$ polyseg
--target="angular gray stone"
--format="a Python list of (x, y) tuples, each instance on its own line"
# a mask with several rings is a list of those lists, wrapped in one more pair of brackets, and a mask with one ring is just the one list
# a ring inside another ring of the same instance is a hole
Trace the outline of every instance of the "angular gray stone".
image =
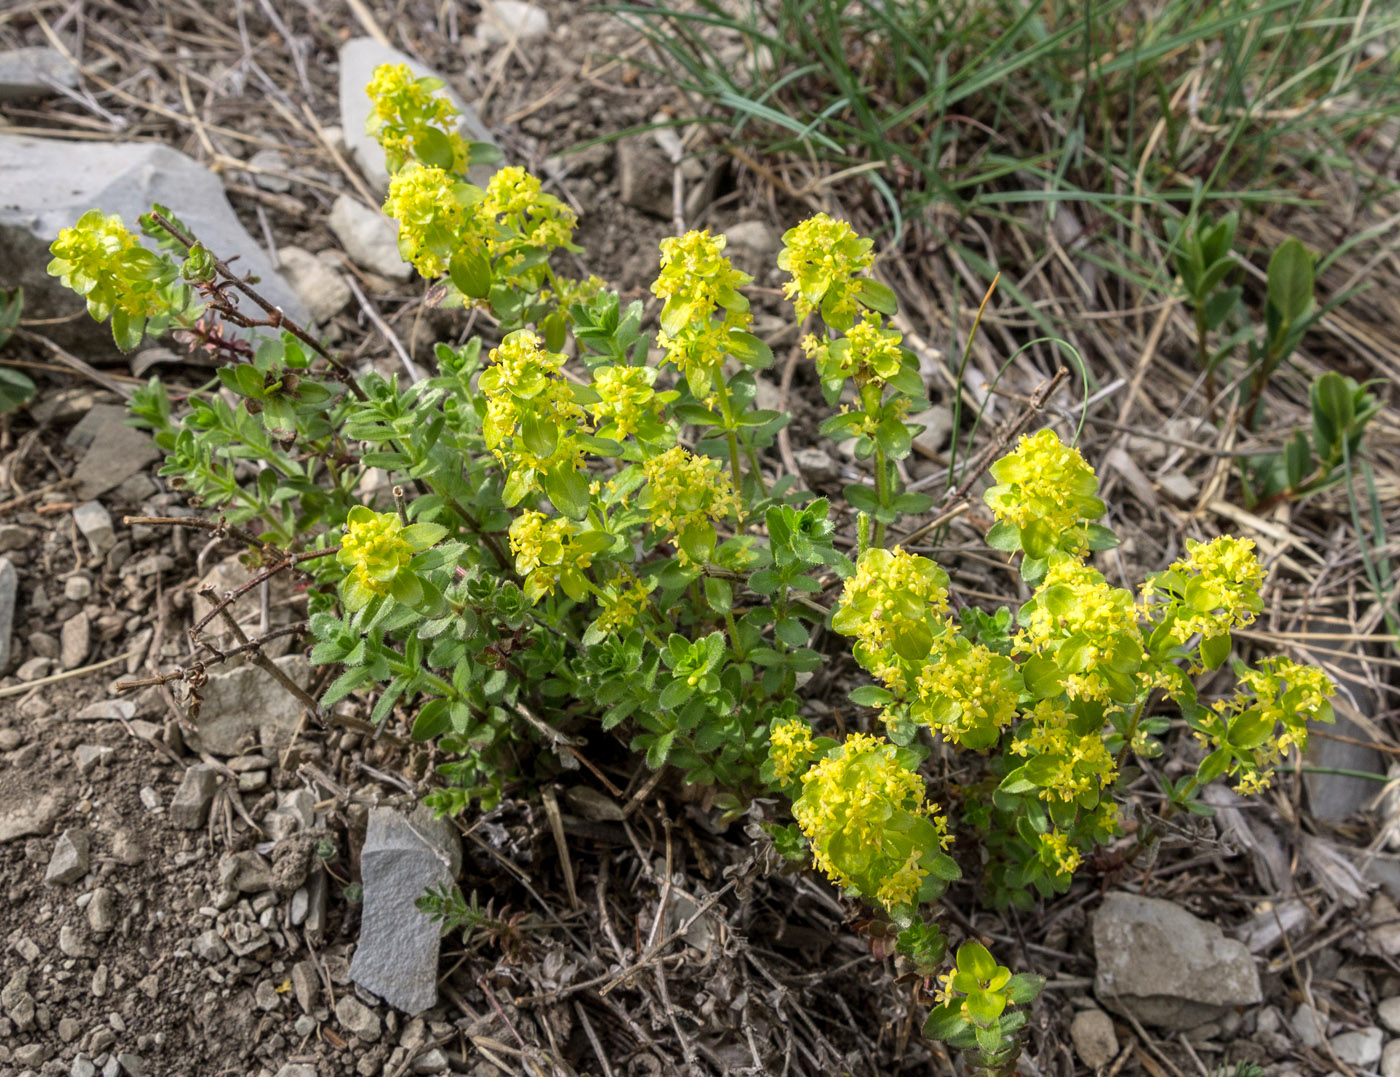
[(345, 1030), (365, 1042), (373, 1042), (379, 1038), (381, 1031), (381, 1023), (377, 1014), (371, 1009), (352, 995), (346, 993), (337, 1000), (335, 1008), (336, 1019)]
[[(344, 137), (356, 165), (375, 190), (381, 193), (387, 191), (389, 179), (385, 166), (383, 148), (365, 131), (371, 108), (366, 88), (376, 68), (382, 64), (406, 64), (417, 77), (442, 78), (439, 74), (396, 49), (383, 45), (368, 36), (348, 40), (340, 49), (339, 103)], [(447, 84), (442, 88), (462, 114), (460, 129), (462, 136), (472, 141), (495, 143), (490, 132), (475, 113)], [(468, 175), (470, 182), (482, 187), (499, 166), (482, 164), (470, 167)]]
[(228, 955), (228, 947), (217, 931), (210, 928), (195, 938), (191, 944), (191, 950), (195, 956), (208, 963), (214, 963)]
[(46, 835), (63, 810), (63, 802), (57, 793), (51, 790), (35, 795), (32, 790), (24, 790), (13, 797), (0, 802), (0, 845), (21, 837)]
[(1289, 1025), (1298, 1041), (1306, 1047), (1317, 1048), (1326, 1040), (1327, 1019), (1312, 1006), (1305, 1002), (1298, 1007), (1289, 1020)]
[(60, 92), (54, 87), (77, 88), (80, 74), (72, 62), (56, 49), (44, 46), (31, 46), (0, 52), (0, 101), (14, 101), (55, 95)]
[(66, 885), (75, 881), (87, 873), (89, 865), (89, 838), (85, 831), (78, 829), (71, 829), (64, 832), (57, 842), (44, 878), (46, 884)]
[(439, 1048), (433, 1048), (412, 1061), (410, 1069), (412, 1073), (421, 1075), (440, 1074), (449, 1071), (449, 1060), (446, 1054)]
[(150, 437), (127, 424), (128, 415), (124, 407), (102, 404), (93, 407), (65, 437), (65, 445), (83, 453), (73, 476), (78, 481), (78, 492), (81, 497), (94, 498), (114, 488), (158, 459), (160, 452)]
[(1393, 996), (1381, 1000), (1377, 1008), (1377, 1015), (1382, 1025), (1391, 1032), (1400, 1032), (1400, 996)]
[(361, 860), (364, 899), (359, 943), (350, 968), (352, 980), (394, 1007), (412, 1015), (434, 1006), (437, 1000), (437, 970), (440, 935), (437, 927), (414, 903), (427, 889), (453, 882), (461, 868), (461, 847), (457, 832), (446, 820), (437, 820), (421, 805), (410, 817), (388, 808), (371, 809)]
[(211, 766), (200, 764), (188, 768), (177, 791), (168, 808), (169, 817), (175, 826), (189, 830), (195, 830), (204, 826), (218, 783), (217, 771)]
[[(47, 275), (48, 249), (61, 229), (72, 226), (85, 211), (97, 207), (107, 214), (119, 214), (128, 229), (139, 234), (138, 218), (156, 202), (169, 206), (203, 244), (221, 258), (238, 257), (237, 270), (260, 277), (259, 292), (291, 316), (304, 321), (307, 312), (297, 296), (273, 268), (263, 246), (242, 225), (225, 197), (223, 181), (192, 159), (160, 143), (55, 140), (0, 134), (0, 175), (5, 176), (4, 197), (0, 202), (0, 264), (16, 271), (7, 284), (25, 288), (25, 318), (61, 318), (86, 309), (84, 301)], [(110, 331), (86, 316), (46, 326), (45, 333), (64, 345), (86, 344), (113, 349)]]
[(91, 898), (85, 910), (90, 928), (96, 934), (100, 935), (109, 932), (115, 928), (118, 922), (115, 892), (106, 887), (100, 887), (92, 892)]
[(10, 658), (12, 629), (18, 594), (18, 575), (12, 563), (8, 558), (0, 558), (0, 674), (4, 673)]
[(407, 280), (413, 271), (411, 266), (402, 259), (398, 249), (398, 224), (380, 211), (369, 207), (347, 195), (340, 195), (334, 204), (327, 223), (352, 260), (362, 267), (392, 280)]
[(547, 13), (536, 5), (518, 0), (495, 0), (492, 4), (486, 5), (478, 21), (475, 32), (475, 39), (479, 47), (488, 48), (503, 45), (513, 41), (518, 44), (538, 39), (547, 35), (549, 30), (549, 18)]
[(74, 749), (74, 754), (80, 773), (84, 775), (90, 774), (97, 766), (109, 762), (115, 754), (115, 749), (105, 745), (81, 744)]
[(91, 644), (91, 623), (86, 613), (80, 611), (66, 621), (61, 630), (61, 664), (65, 670), (75, 669), (82, 665), (89, 653)]
[(276, 1077), (318, 1077), (318, 1072), (314, 1065), (307, 1064), (287, 1063), (278, 1070)]
[(101, 503), (96, 501), (87, 501), (73, 510), (73, 517), (76, 525), (87, 541), (92, 554), (99, 557), (105, 555), (116, 543), (115, 532), (111, 515)]
[(278, 249), (278, 256), (284, 275), (308, 308), (313, 322), (323, 324), (345, 307), (352, 297), (351, 289), (342, 276), (322, 259), (300, 247), (290, 246)]
[[(238, 755), (247, 738), (270, 737), (273, 743), (287, 743), (296, 730), (303, 704), (267, 673), (255, 666), (249, 665), (223, 673), (211, 674), (202, 692), (204, 697), (197, 731), (185, 731), (186, 744), (220, 755)], [(309, 673), (309, 665), (301, 655), (290, 655), (276, 660), (276, 665), (294, 681), (304, 685)]]
[(1095, 993), (1107, 1009), (1132, 1015), (1145, 1024), (1174, 1029), (1188, 1029), (1225, 1014), (1229, 1008), (1262, 1002), (1260, 982), (1254, 960), (1241, 942), (1226, 938), (1218, 926), (1199, 919), (1171, 902), (1123, 893), (1110, 893), (1094, 916), (1093, 933), (1097, 965)]

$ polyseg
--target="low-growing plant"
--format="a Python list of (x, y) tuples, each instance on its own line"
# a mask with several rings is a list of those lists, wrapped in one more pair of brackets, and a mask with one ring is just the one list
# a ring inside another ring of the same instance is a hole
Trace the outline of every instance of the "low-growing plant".
[[(0, 414), (15, 410), (32, 400), (36, 392), (36, 388), (32, 380), (21, 371), (5, 366), (0, 366)], [(17, 288), (11, 293), (0, 289), (0, 347), (7, 343), (18, 326), (23, 306), (23, 288)]]
[[(55, 265), (106, 316), (129, 312), (118, 343), (169, 325), (228, 360), (179, 411), (156, 378), (136, 395), (132, 410), (167, 455), (161, 472), (220, 517), (209, 526), (245, 537), (262, 572), (307, 571), (313, 660), (340, 670), (315, 704), (324, 709), (360, 692), (376, 725), (394, 717), (441, 751), (433, 808), (448, 815), (548, 780), (612, 738), (710, 792), (710, 805), (735, 819), (760, 796), (785, 793), (795, 822), (768, 827), (780, 851), (815, 864), (842, 890), (880, 912), (914, 970), (932, 984), (947, 946), (929, 906), (972, 866), (991, 905), (1024, 907), (1067, 888), (1085, 855), (1119, 836), (1118, 805), (1136, 761), (1153, 757), (1176, 714), (1206, 749), (1192, 774), (1161, 782), (1165, 811), (1207, 812), (1198, 790), (1217, 778), (1257, 791), (1286, 752), (1306, 743), (1308, 719), (1329, 721), (1332, 686), (1320, 670), (1278, 656), (1235, 666), (1234, 696), (1201, 698), (1196, 678), (1228, 663), (1233, 634), (1260, 612), (1263, 574), (1249, 539), (1187, 540), (1187, 554), (1133, 592), (1111, 585), (1087, 557), (1115, 544), (1090, 464), (1048, 428), (1026, 437), (992, 467), (990, 547), (1013, 559), (1033, 593), (1017, 611), (952, 610), (945, 569), (886, 540), (901, 516), (931, 507), (901, 488), (899, 461), (918, 429), (906, 419), (924, 396), (915, 361), (888, 322), (896, 297), (871, 276), (871, 246), (845, 223), (819, 214), (787, 232), (780, 258), (796, 313), (812, 330), (802, 342), (837, 413), (824, 427), (870, 464), (872, 485), (847, 489), (856, 524), (787, 477), (764, 475), (762, 454), (788, 417), (755, 408), (755, 370), (771, 362), (720, 236), (695, 231), (663, 242), (654, 294), (663, 301), (656, 335), (643, 328), (643, 304), (556, 273), (550, 255), (572, 248), (572, 213), (519, 168), (501, 169), (483, 189), (465, 181), (473, 150), (453, 139), (451, 110), (425, 103), (426, 85), (401, 71), (378, 72), (374, 121), (395, 167), (385, 207), (399, 218), (403, 254), (456, 305), (488, 310), (501, 324), (492, 344), (437, 345), (435, 372), (414, 384), (348, 367), (158, 208), (147, 230), (186, 249), (182, 267), (168, 250), (144, 256), (114, 219), (90, 213), (59, 238)], [(926, 1032), (972, 1052), (980, 1073), (1011, 1072), (1039, 980), (1012, 974), (970, 939), (942, 983)], [(823, 736), (802, 713), (803, 688), (839, 635), (851, 638), (853, 658), (876, 680), (851, 693), (881, 731)], [(428, 899), (445, 923), (478, 930), (485, 914), (447, 890)], [(956, 751), (959, 775), (930, 800), (926, 762), (935, 744)], [(281, 328), (255, 345), (226, 331), (227, 323)], [(364, 489), (373, 471), (392, 478), (392, 504)]]
[[(1290, 237), (1273, 252), (1268, 264), (1263, 326), (1254, 325), (1244, 302), (1242, 286), (1235, 282), (1239, 265), (1233, 248), (1238, 216), (1231, 212), (1215, 222), (1203, 220), (1181, 227), (1176, 234), (1176, 270), (1187, 302), (1194, 314), (1197, 361), (1206, 378), (1206, 394), (1212, 398), (1219, 373), (1240, 380), (1241, 413), (1247, 428), (1254, 429), (1261, 415), (1263, 390), (1276, 371), (1291, 356), (1310, 327), (1340, 299), (1321, 309), (1314, 302), (1314, 258), (1298, 240)], [(1294, 501), (1344, 481), (1347, 460), (1357, 455), (1367, 424), (1383, 406), (1368, 388), (1333, 370), (1316, 377), (1310, 388), (1312, 433), (1295, 429), (1283, 451), (1247, 457), (1240, 466), (1245, 506), (1260, 510), (1281, 501)], [(1238, 375), (1230, 369), (1230, 361), (1244, 359)]]

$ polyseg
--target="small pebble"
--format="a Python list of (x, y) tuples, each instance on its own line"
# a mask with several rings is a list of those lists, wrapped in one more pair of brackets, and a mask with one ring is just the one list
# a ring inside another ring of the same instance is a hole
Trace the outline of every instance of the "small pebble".
[(151, 811), (155, 811), (161, 808), (162, 804), (159, 793), (152, 786), (145, 786), (140, 789), (139, 796), (144, 807)]

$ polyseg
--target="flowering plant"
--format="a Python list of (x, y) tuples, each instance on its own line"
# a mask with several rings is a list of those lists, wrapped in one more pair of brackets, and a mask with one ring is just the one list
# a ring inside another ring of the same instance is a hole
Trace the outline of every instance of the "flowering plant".
[[(502, 169), (482, 188), (464, 175), (477, 151), (454, 134), (452, 109), (401, 69), (380, 69), (371, 121), (393, 173), (384, 208), (399, 219), (402, 255), (460, 305), (488, 309), (501, 327), (496, 344), (437, 345), (435, 372), (407, 386), (373, 372), (359, 376), (298, 325), (240, 314), (235, 295), (262, 300), (159, 210), (154, 235), (188, 247), (184, 265), (143, 248), (112, 219), (89, 213), (55, 244), (53, 266), (100, 317), (176, 321), (225, 357), (217, 392), (193, 394), (179, 418), (158, 379), (137, 394), (132, 410), (168, 454), (164, 468), (279, 569), (300, 565), (310, 573), (312, 660), (340, 668), (316, 705), (375, 693), (372, 721), (398, 720), (442, 751), (431, 803), (442, 814), (499, 801), (506, 781), (543, 782), (576, 765), (589, 737), (622, 736), (652, 769), (671, 765), (728, 819), (754, 810), (765, 793), (787, 796), (794, 824), (765, 823), (776, 844), (888, 919), (909, 962), (932, 984), (947, 946), (924, 907), (975, 865), (993, 906), (1020, 905), (1066, 890), (1084, 857), (1119, 834), (1115, 796), (1129, 756), (1150, 760), (1169, 724), (1159, 705), (1181, 715), (1206, 750), (1192, 775), (1164, 784), (1167, 811), (1203, 811), (1198, 786), (1226, 776), (1245, 792), (1264, 787), (1283, 753), (1304, 744), (1308, 720), (1330, 721), (1332, 685), (1321, 671), (1280, 658), (1233, 665), (1240, 690), (1230, 699), (1201, 700), (1195, 677), (1224, 667), (1237, 631), (1262, 609), (1263, 571), (1248, 539), (1188, 541), (1186, 555), (1133, 592), (1112, 585), (1087, 559), (1115, 542), (1089, 461), (1048, 428), (1027, 436), (991, 467), (989, 545), (1019, 561), (1032, 593), (1016, 612), (955, 609), (949, 574), (933, 560), (886, 541), (891, 525), (931, 507), (931, 498), (902, 488), (899, 466), (919, 428), (905, 420), (925, 396), (917, 362), (887, 322), (898, 310), (892, 291), (872, 278), (872, 243), (822, 214), (787, 232), (779, 264), (792, 275), (785, 291), (811, 330), (801, 343), (837, 413), (821, 427), (870, 465), (874, 484), (845, 487), (855, 526), (789, 476), (766, 475), (761, 455), (788, 417), (752, 407), (770, 349), (752, 333), (745, 275), (729, 264), (723, 237), (695, 231), (663, 243), (653, 293), (663, 300), (653, 366), (640, 303), (555, 273), (550, 257), (572, 247), (573, 214), (519, 169)], [(992, 1073), (1012, 1059), (1037, 982), (1002, 969), (978, 942), (965, 942), (940, 990), (927, 1032), (978, 1052)], [(875, 679), (850, 694), (880, 731), (821, 737), (799, 710), (829, 632), (850, 639), (853, 659)], [(930, 799), (924, 763), (938, 742), (962, 752), (973, 780)], [(191, 321), (191, 290), (222, 320), (283, 330), (255, 345), (227, 338), (213, 320)], [(372, 468), (400, 481), (391, 512), (363, 488)], [(250, 481), (237, 465), (250, 458), (263, 466)]]

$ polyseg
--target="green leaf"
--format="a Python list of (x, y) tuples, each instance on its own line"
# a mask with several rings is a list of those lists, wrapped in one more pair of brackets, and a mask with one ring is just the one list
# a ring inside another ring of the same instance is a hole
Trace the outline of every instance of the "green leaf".
[(961, 1005), (950, 1003), (933, 1008), (923, 1026), (923, 1035), (928, 1038), (945, 1042), (967, 1029), (970, 1025), (961, 1015)]
[(1275, 251), (1268, 264), (1267, 294), (1269, 303), (1278, 311), (1286, 325), (1296, 323), (1307, 311), (1313, 300), (1314, 286), (1314, 258), (1297, 238), (1289, 237)]
[(557, 353), (562, 351), (565, 345), (567, 337), (567, 323), (565, 317), (558, 311), (554, 311), (543, 319), (541, 326), (543, 331), (545, 346), (548, 351)]
[(1347, 379), (1334, 371), (1329, 371), (1318, 378), (1313, 388), (1312, 397), (1314, 409), (1320, 409), (1329, 421), (1333, 429), (1340, 433), (1347, 431), (1353, 421), (1355, 404), (1353, 387), (1347, 385)]
[(957, 967), (960, 971), (970, 973), (980, 981), (985, 982), (990, 981), (996, 974), (998, 967), (997, 963), (987, 948), (975, 940), (968, 940), (959, 947), (956, 958)]
[(465, 295), (473, 299), (481, 299), (489, 294), (492, 282), (492, 269), (488, 260), (481, 254), (474, 250), (462, 249), (453, 254), (449, 267), (449, 275), (454, 285)]
[(546, 496), (560, 512), (571, 519), (582, 520), (587, 514), (589, 503), (589, 482), (586, 474), (575, 470), (566, 463), (539, 475), (540, 482)]
[(853, 484), (845, 486), (843, 491), (848, 502), (857, 510), (863, 512), (874, 512), (880, 507), (874, 490), (866, 486)]
[(389, 583), (389, 590), (392, 597), (403, 605), (411, 607), (418, 605), (423, 597), (423, 588), (416, 575), (410, 571), (400, 570)]
[(1199, 783), (1203, 785), (1213, 781), (1224, 773), (1230, 764), (1232, 756), (1228, 748), (1222, 747), (1208, 755), (1198, 766), (1197, 777)]
[(438, 129), (424, 125), (415, 129), (413, 145), (415, 155), (424, 163), (451, 172), (454, 162), (454, 150), (453, 143), (445, 133)]
[(5, 367), (0, 367), (0, 414), (12, 411), (28, 403), (36, 394), (36, 388), (32, 380), (20, 371)]
[(887, 705), (895, 700), (893, 694), (886, 689), (873, 685), (864, 685), (853, 690), (849, 693), (849, 697), (856, 705), (875, 707)]
[(1002, 552), (1014, 554), (1021, 551), (1020, 529), (1014, 524), (1003, 521), (997, 523), (986, 533), (985, 540), (988, 546)]
[(759, 338), (751, 333), (736, 330), (732, 330), (725, 339), (729, 354), (744, 364), (757, 369), (766, 369), (773, 364), (773, 355), (769, 346)]
[(711, 577), (706, 577), (704, 583), (706, 601), (713, 612), (723, 614), (731, 611), (733, 604), (733, 594), (731, 585), (727, 580)]
[(1230, 654), (1232, 649), (1231, 635), (1227, 632), (1213, 637), (1202, 639), (1199, 649), (1202, 665), (1209, 670), (1218, 670)]
[(1034, 1001), (1040, 994), (1046, 981), (1044, 976), (1028, 974), (1015, 974), (1009, 980), (1005, 990), (1009, 1002), (1016, 1005), (1026, 1005)]
[(860, 281), (860, 285), (855, 297), (861, 304), (888, 316), (892, 316), (897, 313), (898, 307), (897, 297), (890, 287), (876, 280), (865, 279)]

